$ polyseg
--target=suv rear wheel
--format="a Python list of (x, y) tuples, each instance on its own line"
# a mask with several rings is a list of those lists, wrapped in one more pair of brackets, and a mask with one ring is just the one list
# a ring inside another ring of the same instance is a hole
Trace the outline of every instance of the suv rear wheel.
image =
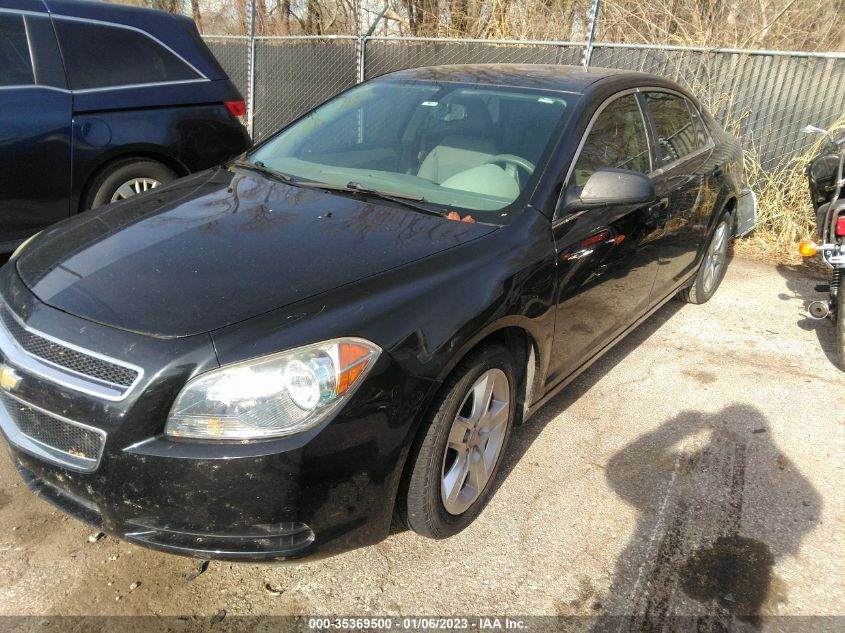
[(175, 179), (177, 175), (169, 168), (160, 162), (149, 159), (130, 158), (118, 161), (106, 167), (94, 180), (83, 203), (83, 210), (92, 209), (112, 202), (116, 202), (167, 183)]

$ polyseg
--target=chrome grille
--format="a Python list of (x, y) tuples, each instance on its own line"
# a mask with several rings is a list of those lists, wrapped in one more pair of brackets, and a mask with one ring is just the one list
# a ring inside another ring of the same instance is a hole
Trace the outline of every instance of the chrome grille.
[(132, 385), (139, 373), (132, 369), (98, 358), (83, 353), (65, 346), (27, 330), (14, 318), (5, 306), (0, 306), (0, 317), (6, 329), (22, 349), (31, 354), (48, 362), (79, 374), (100, 380), (104, 382), (125, 387)]
[(57, 452), (62, 455), (53, 455), (55, 460), (81, 470), (93, 470), (97, 466), (104, 446), (105, 436), (103, 432), (72, 423), (56, 417), (16, 399), (4, 392), (0, 392), (0, 399), (10, 419), (20, 434), (46, 448), (53, 454)]

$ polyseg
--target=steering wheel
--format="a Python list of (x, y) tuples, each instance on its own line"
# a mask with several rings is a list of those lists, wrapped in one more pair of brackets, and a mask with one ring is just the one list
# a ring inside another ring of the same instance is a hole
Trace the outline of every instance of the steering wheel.
[(511, 154), (498, 154), (487, 160), (484, 164), (488, 164), (503, 163), (505, 167), (505, 172), (513, 177), (517, 184), (521, 185), (519, 174), (520, 169), (524, 171), (529, 177), (536, 168), (534, 164), (519, 156)]

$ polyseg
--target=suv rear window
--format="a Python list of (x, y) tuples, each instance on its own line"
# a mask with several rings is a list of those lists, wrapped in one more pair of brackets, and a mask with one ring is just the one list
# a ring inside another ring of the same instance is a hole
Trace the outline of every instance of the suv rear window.
[(75, 90), (200, 79), (199, 74), (177, 56), (151, 38), (135, 30), (113, 26), (57, 19), (55, 24), (66, 66), (70, 87)]
[(23, 18), (21, 15), (7, 14), (0, 14), (0, 86), (30, 85), (34, 83), (33, 71)]

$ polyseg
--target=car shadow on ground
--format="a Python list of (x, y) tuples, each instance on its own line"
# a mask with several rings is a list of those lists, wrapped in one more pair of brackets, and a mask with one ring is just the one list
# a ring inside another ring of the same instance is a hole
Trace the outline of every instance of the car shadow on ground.
[(817, 320), (810, 317), (807, 310), (810, 303), (817, 300), (828, 300), (828, 291), (824, 289), (828, 283), (828, 276), (824, 271), (816, 270), (804, 265), (779, 265), (775, 268), (784, 279), (788, 292), (780, 293), (779, 298), (784, 301), (795, 301), (797, 305), (801, 305), (800, 311), (795, 311), (798, 318), (796, 325), (804, 331), (814, 332), (818, 339), (819, 344), (831, 364), (841, 370), (845, 370), (836, 348), (836, 342), (834, 325), (830, 319)]

